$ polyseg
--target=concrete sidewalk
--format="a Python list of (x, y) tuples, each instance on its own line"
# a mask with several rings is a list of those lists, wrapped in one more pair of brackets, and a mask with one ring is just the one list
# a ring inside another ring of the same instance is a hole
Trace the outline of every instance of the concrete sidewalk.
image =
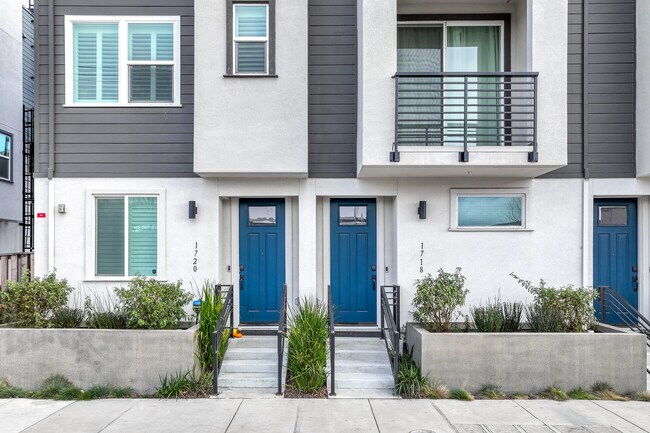
[(637, 402), (583, 401), (556, 402), (545, 400), (513, 400), (463, 402), (451, 400), (390, 400), (386, 399), (296, 400), (278, 398), (269, 400), (237, 399), (163, 400), (148, 399), (83, 401), (77, 402), (41, 401), (24, 399), (0, 400), (0, 433), (36, 432), (49, 433), (118, 433), (166, 432), (217, 433), (290, 433), (294, 432), (315, 433), (325, 432), (350, 433), (408, 433), (419, 430), (441, 433), (630, 433), (650, 433), (650, 403)]

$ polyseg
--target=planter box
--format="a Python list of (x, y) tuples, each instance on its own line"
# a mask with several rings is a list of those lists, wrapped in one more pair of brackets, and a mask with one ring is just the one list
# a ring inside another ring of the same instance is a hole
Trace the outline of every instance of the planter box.
[(431, 333), (417, 324), (409, 323), (407, 327), (407, 345), (422, 373), (432, 380), (439, 380), (450, 388), (463, 388), (475, 393), (483, 384), (492, 383), (500, 385), (505, 393), (527, 393), (540, 391), (551, 386), (556, 386), (567, 391), (577, 387), (588, 389), (597, 381), (607, 381), (620, 392), (642, 391), (646, 389), (646, 339), (644, 335), (623, 331), (604, 325), (595, 333)]
[(195, 369), (195, 335), (198, 325), (185, 330), (120, 330), (98, 329), (46, 329), (0, 328), (0, 377), (8, 380), (12, 385), (30, 390), (38, 389), (47, 377), (56, 374), (63, 374), (77, 386), (83, 389), (96, 384), (108, 384), (133, 388), (140, 393), (152, 393), (159, 384), (159, 375)]

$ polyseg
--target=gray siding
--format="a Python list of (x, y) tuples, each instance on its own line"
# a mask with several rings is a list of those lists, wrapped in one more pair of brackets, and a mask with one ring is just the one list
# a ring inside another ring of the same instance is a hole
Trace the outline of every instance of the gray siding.
[(22, 25), (23, 43), (23, 104), (28, 108), (34, 108), (34, 92), (35, 88), (34, 73), (34, 23), (32, 11), (26, 8), (23, 8), (23, 21)]
[[(635, 0), (569, 0), (568, 95), (568, 166), (551, 173), (549, 177), (573, 177), (618, 178), (635, 176), (635, 52)], [(586, 48), (582, 40), (585, 18), (587, 27)], [(584, 165), (585, 154), (588, 159)], [(585, 107), (585, 90), (587, 103)]]
[(356, 178), (357, 88), (357, 9), (356, 0), (309, 0), (309, 146), (308, 163), (309, 177), (332, 178)]
[[(180, 177), (193, 176), (193, 125), (194, 9), (192, 0), (56, 0), (54, 18), (55, 30), (54, 57), (55, 111), (55, 144), (54, 177)], [(162, 108), (138, 107), (64, 108), (64, 15), (165, 15), (181, 17), (181, 107)], [(38, 0), (36, 9), (38, 70), (37, 77), (38, 117), (37, 121), (38, 175), (46, 177), (48, 165), (48, 82), (48, 0)]]

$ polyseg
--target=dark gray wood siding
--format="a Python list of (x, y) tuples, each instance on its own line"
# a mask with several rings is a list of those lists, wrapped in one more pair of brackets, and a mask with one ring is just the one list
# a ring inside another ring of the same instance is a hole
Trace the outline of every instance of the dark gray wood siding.
[(23, 104), (29, 108), (34, 108), (34, 91), (35, 87), (34, 72), (34, 25), (33, 14), (31, 10), (27, 8), (23, 8), (22, 21), (23, 51), (22, 49), (23, 59)]
[(349, 178), (356, 177), (357, 96), (357, 7), (356, 0), (309, 0), (309, 148), (308, 161), (309, 177), (332, 178)]
[[(194, 176), (193, 167), (193, 119), (194, 15), (193, 0), (56, 0), (54, 18), (55, 33), (54, 39), (55, 131), (54, 177), (181, 177)], [(181, 107), (103, 107), (99, 108), (81, 107), (64, 107), (64, 15), (142, 15), (181, 16)], [(48, 86), (51, 81), (48, 72), (48, 0), (37, 0), (36, 10), (38, 71), (37, 76), (37, 91), (38, 175), (47, 176), (49, 143), (48, 104)]]
[[(568, 95), (568, 166), (551, 173), (549, 177), (575, 177), (614, 178), (635, 177), (635, 71), (636, 67), (635, 0), (569, 0)], [(586, 35), (582, 34), (586, 23)]]

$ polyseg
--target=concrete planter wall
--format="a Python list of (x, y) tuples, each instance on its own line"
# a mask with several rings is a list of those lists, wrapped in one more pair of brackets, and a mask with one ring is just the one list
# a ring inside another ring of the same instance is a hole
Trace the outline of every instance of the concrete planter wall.
[(38, 329), (0, 328), (0, 377), (8, 380), (12, 385), (30, 390), (37, 389), (46, 378), (54, 374), (63, 374), (75, 384), (83, 389), (96, 384), (107, 384), (130, 387), (141, 393), (152, 393), (159, 384), (159, 375), (189, 370), (196, 367), (195, 346), (195, 335), (198, 325), (185, 330), (119, 330), (97, 329)]
[(499, 384), (506, 393), (523, 393), (536, 392), (554, 385), (568, 391), (577, 387), (588, 389), (597, 381), (607, 381), (620, 392), (643, 391), (646, 387), (646, 339), (643, 335), (621, 331), (611, 327), (601, 327), (602, 333), (468, 333), (461, 332), (443, 333), (430, 333), (417, 324), (409, 323), (407, 327), (407, 344), (423, 374), (434, 380), (438, 380), (452, 388), (464, 388), (474, 393), (483, 385), (489, 383)]

